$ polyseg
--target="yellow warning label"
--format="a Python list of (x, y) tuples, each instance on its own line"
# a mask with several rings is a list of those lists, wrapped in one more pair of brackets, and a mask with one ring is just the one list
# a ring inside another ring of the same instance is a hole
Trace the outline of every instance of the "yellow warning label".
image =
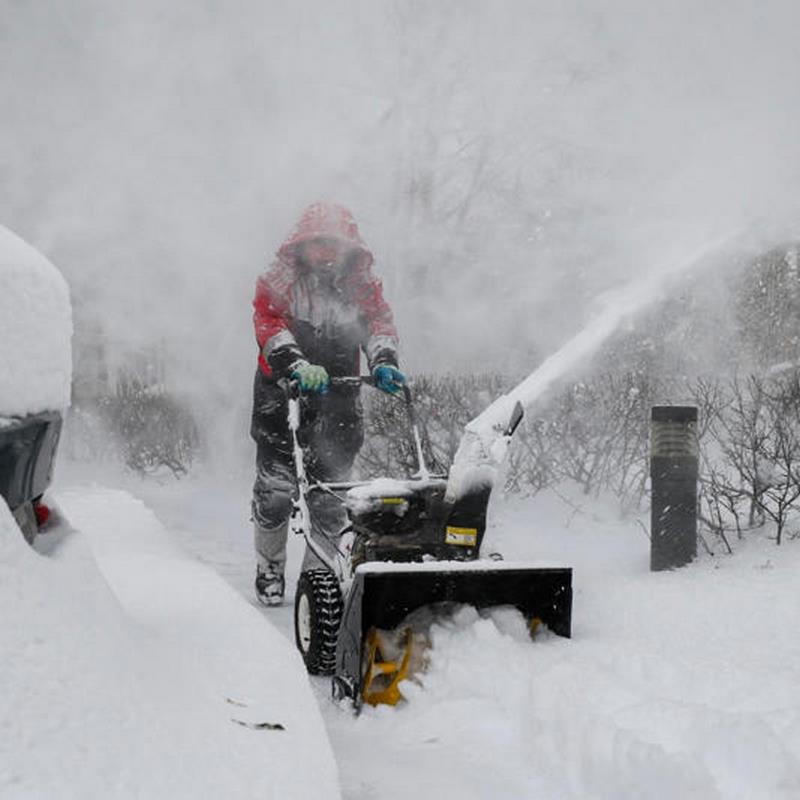
[(399, 505), (405, 502), (405, 498), (399, 497), (382, 497), (381, 502), (386, 505)]
[(451, 526), (447, 526), (445, 540), (447, 544), (462, 546), (475, 546), (477, 543), (477, 529), (471, 528), (466, 528)]

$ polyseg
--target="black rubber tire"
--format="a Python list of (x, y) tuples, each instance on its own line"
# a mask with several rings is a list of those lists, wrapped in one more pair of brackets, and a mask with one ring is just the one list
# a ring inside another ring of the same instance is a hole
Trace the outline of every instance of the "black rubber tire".
[[(316, 569), (300, 573), (295, 598), (294, 617), (296, 645), (302, 656), (308, 672), (313, 675), (330, 675), (334, 673), (336, 664), (336, 648), (343, 609), (341, 593), (337, 579), (332, 573), (324, 569)], [(301, 625), (300, 614), (306, 616), (306, 623)]]

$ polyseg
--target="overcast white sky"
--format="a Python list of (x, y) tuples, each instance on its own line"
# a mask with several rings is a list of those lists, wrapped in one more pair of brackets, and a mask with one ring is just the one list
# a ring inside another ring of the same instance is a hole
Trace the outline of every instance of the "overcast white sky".
[(254, 356), (249, 304), (253, 282), (305, 204), (321, 197), (351, 205), (374, 252), (399, 324), (405, 362), (412, 370), (516, 369), (525, 373), (583, 324), (596, 292), (668, 263), (727, 231), (796, 218), (800, 170), (800, 51), (796, 41), (800, 12), (794, 2), (564, 2), (472, 0), (283, 3), (264, 0), (115, 4), (93, 0), (29, 3), (0, 0), (0, 220), (51, 255), (71, 282), (79, 323), (99, 322), (119, 359), (144, 343), (166, 342), (176, 383), (213, 404), (248, 403)]

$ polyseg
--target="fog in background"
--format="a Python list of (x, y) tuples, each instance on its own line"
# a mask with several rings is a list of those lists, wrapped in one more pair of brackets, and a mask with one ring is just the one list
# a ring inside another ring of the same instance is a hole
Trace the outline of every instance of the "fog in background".
[(598, 294), (682, 258), (708, 241), (735, 232), (776, 226), (793, 235), (800, 194), (800, 10), (795, 2), (564, 2), (464, 0), (281, 3), (261, 1), (108, 3), (97, 0), (27, 3), (0, 0), (0, 221), (48, 253), (70, 280), (76, 312), (76, 365), (92, 358), (99, 342), (112, 368), (155, 346), (166, 354), (167, 379), (228, 437), (243, 437), (255, 355), (249, 308), (255, 280), (306, 204), (322, 198), (345, 203), (356, 215), (397, 318), (404, 365), (411, 371), (529, 371), (592, 317)]

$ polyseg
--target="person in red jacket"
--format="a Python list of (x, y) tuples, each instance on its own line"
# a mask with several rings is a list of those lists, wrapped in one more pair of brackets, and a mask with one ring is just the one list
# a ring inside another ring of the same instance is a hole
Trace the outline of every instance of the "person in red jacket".
[[(257, 563), (255, 586), (258, 598), (267, 605), (279, 605), (283, 600), (288, 523), (296, 487), (285, 391), (277, 382), (288, 377), (297, 381), (303, 396), (302, 426), (299, 433), (306, 455), (306, 466), (310, 478), (321, 481), (345, 481), (364, 438), (358, 388), (330, 384), (330, 376), (359, 376), (361, 350), (378, 387), (392, 394), (400, 391), (406, 380), (398, 368), (398, 341), (391, 310), (383, 296), (381, 284), (372, 273), (373, 256), (362, 240), (350, 211), (337, 205), (317, 203), (307, 208), (291, 236), (281, 245), (270, 268), (257, 279), (253, 316), (259, 353), (255, 379), (251, 434), (257, 445), (257, 470), (252, 503)], [(309, 498), (313, 524), (320, 525), (327, 536), (336, 536), (344, 524), (341, 508), (322, 492), (314, 492)]]

